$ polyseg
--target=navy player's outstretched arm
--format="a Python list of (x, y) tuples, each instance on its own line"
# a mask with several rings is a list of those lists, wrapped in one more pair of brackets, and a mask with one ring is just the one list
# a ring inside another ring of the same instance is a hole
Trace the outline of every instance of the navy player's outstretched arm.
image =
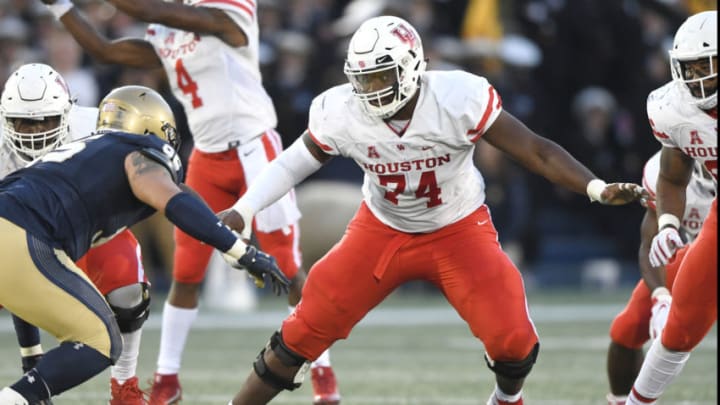
[(139, 151), (133, 151), (125, 159), (125, 169), (132, 192), (137, 198), (165, 215), (170, 221), (187, 234), (216, 248), (229, 257), (234, 265), (245, 268), (257, 280), (256, 284), (261, 285), (265, 275), (270, 279), (274, 292), (278, 295), (283, 292), (287, 293), (290, 282), (284, 275), (272, 257), (246, 244), (224, 225), (204, 203), (192, 193), (183, 190), (175, 182), (167, 167)]

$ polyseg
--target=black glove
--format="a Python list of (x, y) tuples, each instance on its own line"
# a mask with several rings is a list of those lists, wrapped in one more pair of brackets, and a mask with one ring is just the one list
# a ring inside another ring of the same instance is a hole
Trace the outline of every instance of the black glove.
[(289, 289), (290, 282), (277, 265), (275, 258), (262, 251), (258, 250), (254, 246), (248, 245), (245, 254), (237, 260), (235, 268), (243, 268), (254, 278), (256, 286), (262, 288), (265, 284), (265, 276), (269, 277), (272, 287), (273, 293), (278, 296), (283, 293), (287, 294)]

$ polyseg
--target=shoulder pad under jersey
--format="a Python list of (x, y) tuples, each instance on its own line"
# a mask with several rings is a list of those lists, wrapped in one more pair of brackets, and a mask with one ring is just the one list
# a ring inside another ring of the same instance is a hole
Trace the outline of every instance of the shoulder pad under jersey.
[(178, 183), (182, 182), (182, 164), (177, 153), (170, 145), (167, 144), (163, 146), (163, 151), (153, 148), (143, 148), (139, 150), (140, 153), (167, 168), (171, 175), (174, 182)]

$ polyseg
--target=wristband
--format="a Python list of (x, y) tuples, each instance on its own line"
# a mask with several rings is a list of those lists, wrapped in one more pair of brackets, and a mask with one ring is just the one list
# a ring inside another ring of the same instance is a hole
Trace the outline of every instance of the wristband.
[(680, 226), (680, 221), (677, 216), (667, 213), (663, 213), (665, 214), (660, 215), (658, 219), (658, 229), (660, 230), (668, 226), (671, 226), (678, 230)]
[(57, 0), (55, 3), (46, 5), (48, 9), (54, 16), (58, 20), (71, 9), (75, 6), (70, 0)]
[(595, 201), (602, 201), (601, 194), (605, 188), (607, 184), (603, 180), (599, 179), (592, 179), (588, 184), (586, 190), (587, 194), (592, 202)]
[(244, 228), (241, 233), (242, 237), (249, 240), (251, 236), (252, 230), (252, 222), (254, 214), (254, 210), (241, 198), (231, 207), (234, 210), (239, 213), (244, 223)]
[(242, 257), (246, 252), (248, 245), (243, 242), (241, 238), (237, 238), (237, 240), (231, 247), (231, 248), (224, 252), (226, 254), (236, 259), (236, 260)]
[(31, 347), (21, 347), (20, 349), (21, 357), (26, 357), (33, 356), (41, 355), (45, 354), (40, 343)]
[(670, 291), (665, 287), (658, 287), (653, 290), (653, 291), (650, 298), (654, 299), (660, 296), (670, 296)]

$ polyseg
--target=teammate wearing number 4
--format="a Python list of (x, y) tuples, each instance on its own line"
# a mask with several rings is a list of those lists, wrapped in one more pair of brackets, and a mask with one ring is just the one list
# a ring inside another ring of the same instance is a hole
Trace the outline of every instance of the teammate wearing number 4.
[[(68, 0), (43, 0), (88, 53), (100, 61), (138, 67), (164, 67), (175, 97), (183, 104), (194, 141), (194, 149), (189, 160), (187, 184), (197, 191), (216, 212), (227, 208), (241, 196), (263, 168), (282, 150), (281, 138), (274, 130), (277, 120), (272, 102), (262, 86), (258, 58), (259, 32), (255, 0), (222, 1), (205, 0), (180, 2), (164, 2), (160, 0), (108, 0), (119, 9), (140, 20), (150, 22), (145, 39), (106, 40), (87, 24)], [(182, 397), (178, 378), (185, 342), (198, 311), (200, 285), (205, 275), (212, 249), (177, 230), (172, 286), (163, 312), (160, 352), (150, 400), (152, 404), (174, 403)], [(296, 206), (293, 190), (289, 189), (284, 197), (257, 215), (253, 224), (256, 238), (263, 249), (274, 256), (287, 277), (293, 280), (288, 302), (292, 308), (300, 299), (305, 274), (301, 267), (298, 221), (300, 214)], [(324, 353), (313, 365), (314, 403), (331, 405), (339, 403), (340, 397), (328, 354)]]
[[(655, 187), (660, 169), (660, 151), (645, 164), (643, 176), (643, 185), (651, 196), (641, 224), (641, 242), (638, 254), (639, 267), (642, 278), (636, 286), (628, 303), (622, 312), (613, 320), (610, 330), (611, 342), (608, 349), (607, 362), (607, 369), (611, 392), (607, 395), (608, 405), (624, 405), (628, 394), (638, 373), (644, 357), (643, 346), (646, 342), (659, 336), (665, 324), (672, 299), (670, 293), (679, 265), (688, 247), (678, 250), (675, 258), (665, 266), (653, 268), (649, 260), (649, 253), (652, 240), (657, 233), (657, 222), (656, 207), (653, 199), (656, 191)], [(680, 230), (684, 241), (690, 242), (695, 239), (716, 195), (716, 186), (710, 174), (705, 171), (700, 163), (696, 161), (691, 181), (687, 188), (685, 210)]]
[[(649, 256), (650, 264), (655, 267), (668, 264), (684, 244), (679, 232), (686, 207), (686, 190), (696, 164), (703, 166), (712, 177), (717, 189), (717, 92), (718, 80), (717, 37), (717, 11), (707, 11), (690, 16), (677, 30), (672, 48), (669, 52), (673, 81), (651, 92), (646, 103), (653, 134), (662, 145), (656, 196), (658, 231), (651, 244)], [(703, 339), (717, 319), (717, 197), (715, 197), (697, 238), (690, 244), (680, 262), (672, 288), (672, 301), (662, 335), (653, 341), (626, 401), (626, 405), (654, 404), (674, 378), (679, 375), (693, 348)]]
[(282, 390), (298, 388), (308, 364), (339, 339), (346, 338), (356, 323), (400, 285), (411, 280), (426, 280), (437, 286), (485, 347), (487, 366), (495, 373), (496, 387), (487, 404), (522, 404), (523, 379), (530, 373), (539, 351), (538, 337), (529, 315), (521, 274), (501, 248), (485, 200), (484, 180), (472, 162), (476, 142), (487, 141), (536, 173), (556, 183), (606, 204), (622, 204), (648, 196), (640, 186), (629, 183), (605, 184), (558, 145), (535, 134), (502, 108), (499, 95), (486, 79), (464, 72), (426, 72), (421, 40), (413, 26), (398, 17), (382, 16), (365, 21), (351, 38), (344, 71), (351, 83), (334, 87), (316, 97), (309, 111), (309, 129), (261, 173), (257, 180), (232, 208), (220, 214), (226, 224), (239, 232), (252, 222), (252, 215), (273, 202), (331, 158), (340, 155), (352, 158), (365, 172), (363, 188), (364, 200), (341, 240), (310, 270), (301, 302), (257, 358), (252, 371), (231, 404), (239, 405), (266, 404)]

